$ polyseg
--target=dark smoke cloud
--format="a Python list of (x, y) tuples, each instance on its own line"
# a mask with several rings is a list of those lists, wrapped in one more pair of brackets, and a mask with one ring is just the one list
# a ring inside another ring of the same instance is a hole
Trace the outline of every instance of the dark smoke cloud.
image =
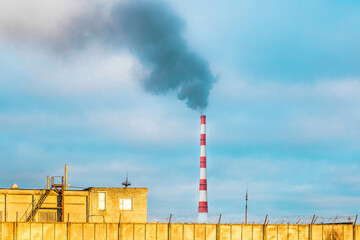
[(151, 67), (152, 71), (149, 77), (144, 80), (145, 89), (156, 94), (162, 94), (173, 90), (177, 90), (177, 97), (182, 100), (186, 101), (187, 106), (193, 109), (205, 109), (208, 104), (209, 93), (215, 80), (209, 69), (208, 63), (196, 54), (190, 51), (182, 35), (184, 25), (181, 19), (177, 15), (173, 13), (169, 7), (159, 2), (150, 2), (132, 1), (125, 4), (121, 4), (112, 10), (110, 19), (112, 28), (108, 37), (112, 40), (118, 40), (113, 38), (120, 37), (120, 42), (124, 42), (143, 62)]
[[(82, 15), (73, 17), (64, 24), (56, 35), (34, 35), (30, 36), (22, 31), (11, 33), (14, 38), (32, 39), (39, 42), (43, 46), (49, 46), (57, 52), (65, 52), (72, 49), (79, 50), (89, 43), (96, 41), (113, 48), (125, 48), (132, 52), (150, 71), (149, 76), (142, 81), (144, 88), (148, 91), (155, 94), (165, 94), (169, 92), (176, 92), (179, 99), (185, 101), (188, 107), (197, 110), (204, 110), (208, 104), (209, 93), (216, 79), (212, 74), (206, 61), (189, 49), (183, 36), (184, 24), (181, 18), (172, 11), (169, 6), (161, 2), (153, 1), (128, 0), (130, 1), (117, 3), (108, 10), (100, 5)], [(17, 29), (12, 26), (8, 29)]]

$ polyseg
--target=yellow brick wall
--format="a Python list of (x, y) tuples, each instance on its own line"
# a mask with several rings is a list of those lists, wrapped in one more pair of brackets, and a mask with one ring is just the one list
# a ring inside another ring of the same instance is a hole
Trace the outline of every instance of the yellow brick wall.
[[(147, 188), (92, 188), (91, 187), (89, 197), (89, 215), (100, 215), (98, 216), (93, 216), (89, 217), (89, 222), (103, 222), (104, 219), (106, 223), (107, 222), (118, 223), (120, 219), (120, 213), (121, 215), (121, 222), (131, 222), (136, 223), (143, 222), (147, 222)], [(126, 199), (132, 199), (133, 206), (133, 210), (120, 210), (120, 202), (119, 202), (121, 198)], [(106, 210), (99, 210), (99, 192), (106, 192)]]

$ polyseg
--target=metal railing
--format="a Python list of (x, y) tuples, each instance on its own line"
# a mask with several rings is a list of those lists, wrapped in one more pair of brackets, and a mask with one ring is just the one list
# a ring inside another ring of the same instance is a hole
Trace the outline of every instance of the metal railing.
[[(36, 193), (35, 196), (38, 195), (37, 199), (33, 198), (32, 201), (29, 205), (20, 219), (20, 223), (22, 221), (26, 221), (26, 220), (33, 210), (33, 208), (38, 201), (39, 201), (42, 196), (46, 191), (47, 189), (47, 185), (44, 189), (40, 189), (37, 195)], [(31, 206), (31, 210), (30, 208)]]
[[(51, 182), (51, 186), (56, 185), (64, 185), (64, 177), (62, 176), (52, 176), (50, 182)], [(57, 180), (61, 179), (60, 180), (60, 181)]]

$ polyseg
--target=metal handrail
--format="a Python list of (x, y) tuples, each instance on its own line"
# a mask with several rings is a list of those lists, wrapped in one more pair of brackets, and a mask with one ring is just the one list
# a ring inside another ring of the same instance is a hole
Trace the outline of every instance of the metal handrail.
[(38, 193), (39, 197), (35, 199), (35, 197), (32, 201), (28, 207), (25, 211), (23, 215), (20, 219), (20, 223), (24, 219), (25, 222), (27, 218), (29, 213), (28, 214), (29, 209), (31, 210), (30, 213), (30, 215), (33, 210), (34, 209), (30, 209), (35, 203), (39, 202), (40, 198), (43, 196), (43, 192), (47, 192), (45, 191), (51, 189), (54, 184), (55, 186), (57, 182), (56, 180), (60, 178), (61, 180), (61, 185), (64, 185), (64, 176), (55, 176), (51, 177), (51, 185), (49, 189), (46, 187), (48, 187), (47, 185), (44, 189), (40, 189)]
[(61, 180), (61, 185), (64, 185), (64, 177), (62, 176), (52, 176), (51, 179), (51, 185), (55, 185), (56, 181), (55, 183), (55, 180), (60, 178)]
[(28, 215), (27, 214), (30, 207), (33, 206), (34, 203), (38, 202), (43, 194), (41, 194), (44, 190), (46, 193), (47, 187), (47, 185), (44, 189), (40, 189), (38, 193), (39, 197), (35, 200), (35, 197), (32, 201), (26, 210), (23, 215), (20, 219), (20, 223), (25, 216), (25, 222)]

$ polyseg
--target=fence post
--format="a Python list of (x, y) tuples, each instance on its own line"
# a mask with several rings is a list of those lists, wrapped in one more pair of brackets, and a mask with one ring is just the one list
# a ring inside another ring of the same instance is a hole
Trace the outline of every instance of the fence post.
[(220, 225), (222, 213), (221, 215), (220, 213), (219, 217), (218, 222), (216, 226), (216, 240), (219, 240), (220, 238)]
[(72, 223), (68, 222), (67, 223), (67, 240), (71, 240), (71, 233), (70, 232), (71, 228), (70, 224)]
[(266, 238), (266, 224), (268, 215), (266, 215), (263, 226), (263, 240), (267, 239)]
[(171, 223), (172, 215), (171, 213), (169, 219), (169, 225)]
[(267, 220), (268, 216), (267, 214), (264, 221), (264, 225), (268, 224), (267, 223)]
[(171, 224), (172, 214), (170, 214), (168, 225), (168, 240), (172, 239), (171, 238)]
[(13, 224), (13, 236), (14, 240), (17, 240), (17, 222)]

